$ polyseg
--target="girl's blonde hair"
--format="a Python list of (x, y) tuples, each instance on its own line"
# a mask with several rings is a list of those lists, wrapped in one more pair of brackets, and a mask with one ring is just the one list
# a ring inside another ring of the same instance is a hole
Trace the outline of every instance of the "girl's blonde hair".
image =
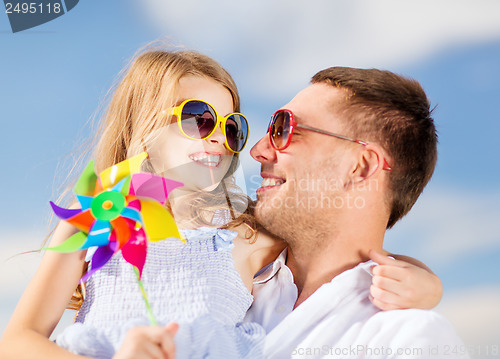
[[(232, 96), (234, 112), (240, 112), (240, 99), (236, 85), (230, 74), (218, 63), (211, 58), (194, 51), (169, 51), (155, 48), (142, 51), (122, 73), (123, 77), (116, 87), (98, 130), (100, 137), (94, 153), (96, 174), (104, 169), (144, 151), (148, 143), (154, 141), (154, 133), (159, 129), (171, 123), (172, 117), (164, 115), (166, 110), (176, 105), (179, 80), (188, 75), (211, 79), (226, 88)], [(251, 199), (236, 185), (232, 175), (238, 165), (238, 154), (235, 154), (228, 172), (218, 187), (212, 191), (194, 194), (189, 200), (193, 222), (197, 226), (209, 225), (213, 227), (214, 215), (218, 212), (230, 213), (228, 220), (218, 226), (234, 227), (244, 223), (250, 227), (248, 238), (254, 237), (256, 223), (251, 210)], [(67, 308), (78, 309), (83, 301), (80, 285)], [(146, 162), (144, 168), (148, 167)]]
[[(194, 51), (168, 51), (156, 49), (144, 52), (137, 56), (116, 88), (101, 125), (101, 136), (94, 155), (97, 174), (104, 169), (146, 150), (147, 144), (153, 142), (155, 131), (171, 123), (172, 117), (164, 115), (165, 111), (177, 104), (177, 93), (179, 81), (182, 77), (190, 75), (211, 79), (226, 88), (232, 96), (234, 112), (240, 112), (240, 99), (236, 85), (230, 74), (217, 62), (211, 58)], [(249, 200), (235, 184), (232, 175), (238, 165), (239, 155), (235, 154), (229, 170), (220, 186), (210, 193), (194, 194), (191, 199), (191, 217), (196, 225), (212, 225), (213, 214), (229, 205), (234, 212), (231, 218), (236, 219), (245, 211)]]
[(162, 128), (171, 122), (171, 117), (163, 115), (164, 111), (176, 105), (176, 97), (179, 81), (182, 77), (189, 75), (208, 78), (220, 84), (228, 90), (232, 96), (234, 111), (240, 112), (240, 100), (236, 85), (229, 73), (219, 64), (209, 57), (193, 51), (170, 51), (154, 50), (142, 53), (135, 59), (116, 88), (101, 125), (102, 134), (95, 154), (96, 168), (98, 172), (133, 155), (143, 151), (142, 143), (154, 130)]

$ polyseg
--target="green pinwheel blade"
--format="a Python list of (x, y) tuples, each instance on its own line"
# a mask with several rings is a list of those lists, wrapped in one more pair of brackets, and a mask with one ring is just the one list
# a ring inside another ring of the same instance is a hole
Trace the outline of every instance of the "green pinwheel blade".
[(130, 191), (131, 181), (131, 176), (128, 176), (124, 185), (121, 191), (121, 193), (125, 196), (129, 195)]
[(129, 175), (123, 179), (116, 185), (113, 188), (113, 190), (120, 192), (123, 196), (125, 196), (129, 195), (131, 182), (131, 176)]
[(77, 233), (68, 238), (66, 241), (57, 246), (53, 247), (47, 247), (41, 248), (45, 250), (49, 250), (66, 253), (74, 252), (82, 248), (80, 247), (85, 243), (87, 236), (85, 233), (81, 232), (77, 232)]
[(75, 186), (74, 191), (77, 195), (90, 196), (94, 196), (95, 187), (97, 179), (97, 176), (94, 170), (94, 161), (90, 161), (83, 172)]

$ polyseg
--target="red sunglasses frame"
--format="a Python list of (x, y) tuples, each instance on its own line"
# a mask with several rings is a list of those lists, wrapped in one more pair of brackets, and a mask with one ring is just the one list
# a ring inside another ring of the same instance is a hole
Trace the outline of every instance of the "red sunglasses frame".
[[(293, 118), (294, 117), (293, 112), (287, 109), (280, 109), (273, 114), (268, 128), (269, 140), (272, 148), (277, 151), (282, 151), (286, 149), (290, 144), (293, 133), (295, 127), (334, 137), (344, 140), (352, 142), (365, 146), (369, 144), (368, 142), (360, 140), (354, 139), (341, 135), (320, 129), (316, 128), (310, 126), (297, 123)], [(281, 113), (283, 112), (288, 113), (290, 122), (289, 130), (289, 134), (285, 145), (279, 148), (274, 143), (271, 129), (276, 118), (277, 114)], [(383, 170), (390, 171), (393, 169), (389, 164), (385, 158), (384, 159)]]

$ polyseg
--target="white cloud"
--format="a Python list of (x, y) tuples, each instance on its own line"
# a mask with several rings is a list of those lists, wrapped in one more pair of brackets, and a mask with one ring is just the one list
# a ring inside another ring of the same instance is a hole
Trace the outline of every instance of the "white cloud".
[(193, 0), (175, 1), (145, 0), (143, 4), (147, 18), (163, 33), (186, 45), (207, 53), (224, 62), (237, 76), (240, 83), (259, 89), (261, 95), (281, 93), (288, 90), (294, 92), (305, 85), (313, 73), (328, 66), (339, 65), (366, 67), (393, 67), (420, 60), (439, 50), (458, 45), (500, 39), (500, 3), (496, 0), (423, 0), (416, 2), (393, 0), (361, 0), (348, 2), (337, 0), (318, 0), (311, 2), (296, 0), (257, 0), (242, 2), (223, 0), (204, 2)]
[[(499, 340), (500, 326), (500, 291), (500, 287), (472, 287), (462, 291), (445, 294), (441, 304), (435, 309), (445, 316), (454, 326), (457, 332), (469, 349), (469, 353), (471, 357), (477, 359), (498, 357), (500, 354), (500, 344)], [(496, 345), (496, 354), (494, 352)]]
[(440, 188), (436, 187), (428, 188), (417, 202), (409, 215), (388, 232), (387, 239), (391, 245), (398, 245), (397, 241), (404, 242), (411, 241), (418, 244), (421, 253), (410, 253), (418, 257), (425, 253), (425, 258), (443, 263), (456, 260), (466, 255), (472, 256), (500, 248), (500, 233), (498, 229), (498, 218), (500, 218), (500, 208), (498, 204), (500, 200), (500, 193), (486, 193), (447, 188)]
[(43, 237), (36, 233), (28, 233), (28, 234), (12, 230), (14, 231), (4, 231), (0, 233), (0, 243), (1, 247), (0, 264), (0, 287), (5, 288), (9, 287), (23, 281), (29, 280), (38, 266), (41, 259), (41, 253), (24, 253), (26, 252), (37, 251), (42, 245)]

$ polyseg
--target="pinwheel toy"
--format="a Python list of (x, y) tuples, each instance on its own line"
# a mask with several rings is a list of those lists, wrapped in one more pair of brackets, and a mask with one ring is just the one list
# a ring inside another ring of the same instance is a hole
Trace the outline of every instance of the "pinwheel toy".
[(93, 247), (98, 247), (92, 257), (92, 266), (79, 282), (84, 282), (94, 273), (105, 265), (116, 252), (120, 251), (124, 259), (134, 267), (142, 294), (146, 304), (150, 321), (156, 325), (154, 317), (141, 281), (142, 272), (146, 259), (148, 240), (153, 242), (174, 236), (183, 240), (169, 211), (163, 206), (172, 190), (184, 184), (148, 173), (139, 173), (140, 165), (148, 153), (143, 153), (119, 163), (103, 171), (98, 177), (94, 170), (94, 161), (89, 163), (75, 186), (74, 191), (81, 207), (77, 209), (67, 209), (50, 202), (54, 213), (61, 219), (77, 227), (80, 231), (58, 246), (45, 248), (45, 249), (61, 252), (72, 252)]

